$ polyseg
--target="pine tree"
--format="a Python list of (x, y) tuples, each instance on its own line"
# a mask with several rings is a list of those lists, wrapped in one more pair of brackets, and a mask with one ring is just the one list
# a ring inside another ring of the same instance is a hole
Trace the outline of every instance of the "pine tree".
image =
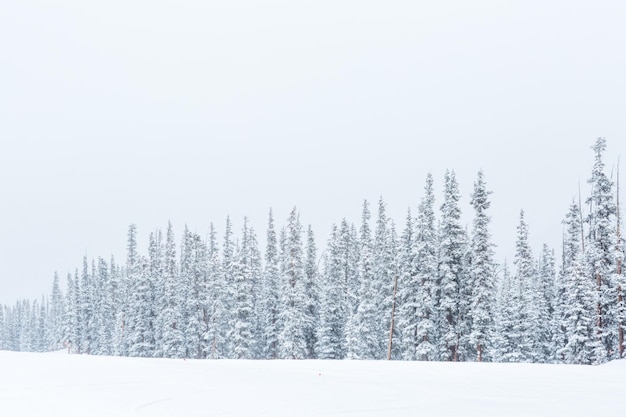
[(111, 355), (113, 351), (112, 343), (114, 327), (114, 292), (113, 283), (111, 278), (109, 266), (104, 259), (99, 258), (98, 261), (97, 273), (95, 277), (96, 298), (95, 301), (95, 318), (94, 322), (96, 339), (94, 354), (105, 355)]
[(265, 266), (262, 283), (260, 305), (260, 319), (263, 332), (261, 336), (262, 356), (266, 359), (276, 359), (278, 356), (278, 334), (279, 330), (278, 326), (279, 298), (278, 286), (279, 276), (279, 259), (277, 243), (277, 238), (274, 226), (274, 220), (272, 210), (269, 210), (265, 258)]
[(93, 274), (89, 274), (89, 265), (86, 255), (83, 259), (83, 268), (81, 276), (78, 295), (79, 299), (80, 322), (79, 322), (81, 338), (80, 341), (80, 352), (90, 354), (93, 346), (92, 345), (95, 337), (94, 332), (94, 320), (93, 301), (94, 297), (93, 290)]
[[(342, 221), (340, 231), (340, 247), (342, 268), (342, 272), (345, 282), (345, 300), (346, 314), (344, 318), (344, 328), (356, 312), (359, 302), (359, 278), (358, 265), (360, 254), (360, 247), (359, 238), (354, 224), (349, 224), (345, 217)], [(344, 330), (344, 338), (347, 336)]]
[(48, 313), (45, 298), (42, 294), (40, 303), (34, 307), (33, 312), (36, 316), (36, 322), (34, 323), (36, 327), (35, 348), (35, 352), (43, 352), (47, 351), (47, 323)]
[(595, 351), (600, 347), (595, 335), (595, 294), (593, 282), (585, 274), (583, 261), (582, 244), (580, 238), (582, 225), (580, 221), (579, 207), (573, 203), (565, 221), (566, 228), (565, 244), (563, 252), (564, 262), (563, 268), (564, 282), (563, 316), (562, 325), (565, 330), (566, 344), (559, 352), (566, 363), (583, 364), (593, 363)]
[(400, 328), (396, 325), (397, 317), (397, 312), (401, 307), (402, 301), (398, 295), (398, 282), (402, 273), (400, 265), (401, 259), (400, 240), (396, 231), (395, 224), (392, 220), (390, 223), (390, 239), (389, 243), (390, 257), (390, 272), (392, 283), (391, 295), (390, 298), (391, 308), (388, 313), (389, 321), (389, 326), (387, 330), (388, 337), (386, 355), (387, 360), (397, 360), (402, 358), (402, 333)]
[(234, 282), (234, 277), (236, 264), (236, 260), (234, 256), (235, 245), (232, 239), (233, 234), (232, 229), (232, 223), (228, 215), (226, 222), (223, 247), (222, 248), (222, 265), (221, 270), (223, 275), (222, 282), (224, 290), (221, 302), (224, 316), (227, 320), (227, 325), (225, 322), (226, 331), (224, 343), (222, 350), (221, 356), (225, 358), (234, 358), (234, 353), (233, 336), (234, 322), (233, 309), (234, 311), (233, 301), (236, 296)]
[(151, 279), (150, 260), (138, 253), (137, 245), (136, 226), (132, 224), (129, 228), (127, 250), (127, 262), (128, 308), (124, 316), (124, 342), (127, 347), (128, 356), (151, 357), (154, 349), (153, 318), (153, 290)]
[(305, 264), (305, 289), (307, 325), (304, 330), (307, 349), (307, 358), (313, 359), (318, 357), (315, 348), (317, 344), (317, 337), (316, 330), (320, 326), (319, 307), (320, 302), (317, 263), (317, 252), (314, 232), (309, 224), (307, 231), (306, 257)]
[(208, 275), (209, 321), (205, 338), (208, 344), (208, 357), (212, 359), (225, 358), (228, 356), (229, 316), (228, 306), (229, 304), (226, 279), (227, 277), (224, 272), (224, 263), (220, 257), (215, 228), (211, 223), (209, 237), (209, 256)]
[(479, 171), (471, 199), (471, 203), (475, 212), (472, 234), (467, 265), (469, 277), (468, 283), (471, 290), (471, 296), (469, 313), (471, 321), (471, 329), (469, 340), (476, 350), (476, 360), (480, 362), (489, 355), (489, 351), (491, 347), (491, 337), (493, 333), (493, 322), (495, 298), (495, 288), (496, 266), (494, 260), (493, 246), (488, 228), (490, 219), (486, 212), (490, 206), (489, 196), (491, 192), (486, 189), (483, 172)]
[(281, 308), (279, 315), (280, 328), (279, 339), (279, 353), (282, 358), (289, 359), (305, 359), (307, 354), (304, 330), (308, 324), (305, 312), (306, 307), (305, 288), (305, 277), (302, 238), (302, 229), (295, 206), (289, 216), (286, 232), (283, 256), (283, 272), (280, 278)]
[(158, 351), (160, 351), (163, 357), (172, 358), (180, 358), (184, 357), (184, 339), (182, 329), (182, 306), (184, 302), (184, 298), (179, 285), (179, 276), (176, 258), (176, 247), (173, 229), (171, 222), (168, 222), (168, 227), (166, 233), (166, 239), (163, 263), (163, 285), (162, 298), (159, 304), (161, 308), (157, 320), (161, 335)]
[(117, 265), (112, 257), (110, 264), (110, 271), (111, 281), (114, 288), (113, 302), (115, 319), (113, 335), (113, 354), (117, 356), (128, 356), (128, 349), (126, 337), (125, 320), (128, 307), (128, 292), (129, 292), (127, 276), (125, 270)]
[(49, 337), (48, 342), (48, 350), (57, 350), (63, 347), (64, 320), (65, 310), (63, 299), (63, 295), (60, 288), (59, 277), (55, 271), (51, 295), (49, 326), (50, 328), (48, 333)]
[(415, 255), (413, 259), (414, 265), (413, 269), (417, 275), (419, 285), (416, 300), (416, 313), (417, 319), (416, 332), (417, 344), (415, 352), (416, 358), (420, 360), (435, 360), (437, 356), (436, 346), (438, 342), (437, 337), (437, 328), (436, 324), (438, 299), (438, 244), (437, 233), (435, 224), (433, 180), (432, 175), (428, 174), (426, 180), (424, 195), (418, 208), (418, 215), (416, 221)]
[(117, 279), (116, 290), (116, 320), (114, 336), (114, 354), (120, 356), (128, 356), (130, 340), (129, 318), (132, 313), (130, 306), (133, 288), (138, 279), (141, 272), (140, 256), (137, 247), (137, 229), (135, 223), (129, 226), (127, 237), (127, 251), (126, 268), (116, 275)]
[(355, 314), (350, 317), (347, 326), (347, 357), (351, 359), (373, 359), (379, 357), (380, 347), (380, 342), (378, 338), (378, 311), (379, 307), (376, 303), (374, 296), (375, 285), (374, 280), (373, 249), (373, 245), (369, 223), (371, 218), (368, 201), (364, 201), (363, 205), (359, 241), (358, 278), (359, 285), (358, 296), (358, 303)]
[(512, 362), (532, 362), (537, 360), (539, 340), (540, 336), (539, 331), (538, 292), (536, 286), (536, 272), (532, 252), (528, 240), (528, 227), (525, 221), (524, 212), (521, 210), (514, 262), (516, 269), (511, 298), (513, 302), (512, 306), (514, 310), (512, 317), (513, 321), (512, 338), (513, 343), (509, 354)]
[(1, 305), (0, 306), (0, 351), (3, 350), (8, 350), (9, 346), (7, 338), (7, 325), (5, 311), (5, 306)]
[(586, 262), (589, 275), (596, 283), (596, 296), (597, 300), (596, 313), (596, 329), (597, 337), (604, 349), (604, 353), (597, 351), (597, 356), (594, 357), (594, 363), (601, 363), (611, 358), (617, 357), (619, 353), (618, 341), (617, 294), (618, 283), (614, 282), (615, 262), (616, 211), (616, 206), (613, 199), (613, 183), (604, 172), (604, 162), (602, 156), (607, 147), (605, 138), (599, 138), (592, 148), (595, 154), (595, 160), (591, 177), (588, 182), (592, 185), (592, 194), (587, 201), (590, 206), (590, 211), (586, 221), (588, 228), (588, 239), (586, 253)]
[(236, 295), (234, 301), (234, 315), (235, 319), (233, 329), (233, 341), (235, 358), (240, 359), (248, 359), (252, 358), (253, 350), (252, 340), (254, 327), (253, 318), (254, 307), (253, 292), (254, 286), (253, 282), (254, 276), (254, 272), (251, 268), (250, 249), (250, 241), (249, 230), (246, 217), (244, 223), (242, 234), (242, 242), (235, 255), (236, 262), (234, 270), (234, 287)]
[(252, 286), (252, 298), (253, 306), (252, 329), (253, 334), (252, 339), (252, 343), (251, 358), (258, 359), (262, 357), (262, 347), (260, 344), (260, 335), (262, 331), (260, 315), (260, 307), (261, 287), (263, 271), (262, 257), (255, 229), (250, 226), (248, 231), (247, 260), (247, 268)]
[(151, 357), (153, 350), (153, 337), (150, 326), (150, 301), (151, 297), (150, 290), (150, 275), (149, 262), (147, 258), (139, 256), (137, 260), (137, 265), (131, 276), (130, 281), (129, 308), (126, 317), (126, 323), (128, 347), (128, 352), (129, 356), (140, 357)]
[(538, 264), (536, 277), (537, 279), (536, 287), (538, 291), (538, 320), (539, 326), (538, 331), (539, 335), (538, 354), (537, 361), (544, 363), (554, 362), (555, 358), (556, 347), (554, 343), (555, 338), (553, 334), (554, 330), (553, 324), (554, 322), (553, 317), (555, 313), (555, 300), (554, 296), (555, 292), (556, 279), (554, 251), (544, 243), (541, 253)]
[(185, 296), (185, 326), (183, 331), (185, 343), (186, 357), (199, 359), (206, 358), (209, 349), (206, 343), (205, 336), (208, 330), (208, 308), (207, 304), (208, 298), (206, 294), (207, 286), (207, 247), (198, 234), (190, 232), (185, 226), (181, 256), (181, 285), (186, 289)]
[(441, 208), (442, 215), (440, 237), (440, 249), (439, 274), (441, 295), (439, 303), (443, 319), (441, 323), (442, 328), (441, 349), (440, 354), (442, 359), (450, 361), (460, 361), (464, 353), (462, 350), (463, 338), (467, 336), (467, 324), (463, 314), (466, 309), (467, 298), (465, 298), (467, 287), (463, 265), (463, 256), (465, 252), (466, 238), (465, 233), (460, 223), (461, 212), (458, 204), (460, 196), (454, 172), (447, 171), (445, 177), (444, 202)]
[(391, 242), (391, 234), (384, 201), (381, 196), (379, 202), (377, 219), (375, 233), (372, 250), (372, 271), (371, 294), (372, 298), (371, 302), (376, 306), (376, 318), (373, 324), (375, 331), (375, 338), (377, 345), (375, 352), (375, 359), (382, 359), (387, 357), (389, 330), (391, 326), (391, 313), (393, 306), (394, 278), (392, 266), (394, 260), (393, 257)]
[(565, 268), (566, 262), (565, 249), (566, 245), (565, 230), (562, 236), (562, 250), (561, 265), (558, 274), (555, 275), (555, 283), (553, 287), (554, 311), (552, 317), (552, 342), (554, 349), (553, 363), (564, 363), (565, 360), (563, 352), (567, 342), (565, 323), (564, 319), (565, 315), (566, 291), (566, 277)]
[(158, 320), (158, 315), (163, 309), (162, 301), (164, 297), (164, 258), (163, 239), (161, 229), (155, 232), (150, 234), (148, 259), (149, 263), (149, 283), (150, 289), (149, 293), (150, 299), (149, 321), (148, 321), (152, 337), (151, 344), (152, 356), (157, 357), (163, 357), (162, 347), (163, 329)]
[(70, 325), (71, 329), (71, 351), (74, 353), (82, 353), (83, 339), (83, 323), (82, 304), (79, 275), (78, 274), (78, 270), (75, 270), (74, 276), (72, 281), (71, 302), (71, 321)]
[(419, 307), (417, 298), (419, 294), (421, 285), (420, 278), (416, 269), (416, 263), (415, 259), (416, 253), (414, 220), (409, 209), (407, 216), (406, 223), (401, 240), (401, 249), (400, 260), (401, 270), (399, 288), (399, 299), (401, 299), (401, 305), (398, 311), (398, 327), (402, 334), (402, 358), (406, 360), (417, 360), (416, 350), (420, 342), (417, 331), (419, 320), (417, 312)]
[(620, 181), (619, 161), (618, 159), (617, 174), (616, 197), (616, 242), (614, 252), (616, 268), (613, 280), (617, 286), (617, 306), (618, 336), (618, 347), (619, 357), (623, 359), (626, 346), (624, 334), (626, 323), (626, 304), (625, 300), (626, 284), (626, 275), (624, 274), (623, 267), (625, 256), (625, 251), (626, 243), (621, 235), (621, 225), (620, 192), (619, 179)]
[(319, 359), (342, 359), (345, 354), (345, 319), (347, 312), (347, 302), (346, 298), (347, 290), (345, 263), (345, 250), (342, 232), (347, 234), (347, 224), (344, 219), (344, 225), (341, 230), (334, 226), (328, 246), (328, 255), (325, 259), (325, 265), (322, 284), (322, 295), (320, 301), (320, 324), (318, 330), (318, 344), (317, 349)]
[(69, 353), (72, 351), (74, 342), (75, 342), (76, 338), (75, 334), (76, 312), (74, 300), (74, 282), (71, 274), (67, 273), (66, 284), (67, 292), (65, 300), (65, 305), (67, 306), (63, 321), (63, 339)]
[(516, 327), (518, 321), (519, 309), (513, 286), (513, 281), (506, 260), (503, 265), (503, 269), (502, 274), (497, 282), (496, 289), (496, 299), (494, 313), (494, 332), (492, 338), (493, 345), (492, 354), (493, 361), (498, 362), (517, 362), (518, 356), (512, 354), (513, 348), (517, 338)]

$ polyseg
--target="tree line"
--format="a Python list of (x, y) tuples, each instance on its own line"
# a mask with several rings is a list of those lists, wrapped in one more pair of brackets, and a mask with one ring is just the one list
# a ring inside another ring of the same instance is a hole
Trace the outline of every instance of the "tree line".
[(607, 141), (601, 137), (593, 144), (594, 162), (589, 183), (592, 191), (585, 201), (572, 201), (565, 217), (560, 260), (546, 244), (536, 256), (530, 246), (523, 210), (520, 214), (513, 265), (496, 263), (489, 228), (490, 193), (482, 171), (477, 175), (470, 199), (474, 219), (468, 231), (461, 222), (460, 194), (454, 170), (445, 173), (443, 201), (436, 211), (433, 176), (427, 175), (423, 195), (415, 215), (409, 210), (401, 228), (388, 218), (384, 201), (379, 200), (373, 225), (369, 202), (364, 201), (358, 226), (345, 219), (334, 225), (324, 250), (319, 253), (312, 227), (304, 228), (295, 207), (282, 227), (277, 227), (270, 209), (267, 226), (265, 252), (261, 251), (255, 229), (244, 219), (241, 232), (236, 239), (230, 218), (226, 220), (225, 233), (220, 240), (212, 224), (206, 239), (186, 227), (177, 245), (172, 225), (149, 234), (147, 254), (138, 253), (136, 225), (128, 227), (126, 262), (119, 264), (113, 259), (83, 260), (82, 268), (67, 276), (66, 290), (62, 292), (59, 275), (55, 274), (50, 296), (0, 308), (0, 349), (23, 351), (67, 350), (73, 353), (146, 357), (217, 359), (392, 359), (434, 361), (482, 361), (599, 364), (624, 355), (623, 239), (620, 234), (619, 183), (607, 175), (603, 157)]

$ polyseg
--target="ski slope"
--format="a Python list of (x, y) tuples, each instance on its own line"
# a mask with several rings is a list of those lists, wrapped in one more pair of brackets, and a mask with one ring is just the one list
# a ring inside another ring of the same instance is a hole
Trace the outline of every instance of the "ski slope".
[(626, 361), (618, 361), (597, 367), (557, 365), (347, 361), (208, 361), (104, 357), (69, 355), (60, 352), (43, 354), (0, 352), (0, 417), (74, 417), (169, 416), (192, 417), (228, 416), (249, 417), (261, 416), (282, 417), (315, 416), (386, 416), (459, 416), (503, 417), (518, 416), (626, 416)]

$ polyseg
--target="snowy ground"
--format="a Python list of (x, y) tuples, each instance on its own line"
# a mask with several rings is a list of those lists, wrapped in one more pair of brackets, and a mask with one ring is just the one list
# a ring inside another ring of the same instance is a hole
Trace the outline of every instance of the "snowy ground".
[(279, 417), (318, 416), (457, 416), (505, 417), (514, 416), (626, 416), (626, 360), (596, 367), (556, 365), (394, 362), (348, 361), (208, 361), (120, 358), (68, 355), (61, 353), (44, 354), (0, 352), (0, 416), (13, 417), (179, 416), (184, 417), (236, 416), (245, 417), (266, 416)]

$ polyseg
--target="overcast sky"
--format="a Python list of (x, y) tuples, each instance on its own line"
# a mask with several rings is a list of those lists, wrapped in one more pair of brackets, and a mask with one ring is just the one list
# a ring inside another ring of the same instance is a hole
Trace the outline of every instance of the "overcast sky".
[(477, 170), (483, 169), (492, 194), (492, 231), (500, 259), (512, 257), (519, 209), (526, 209), (532, 245), (537, 252), (544, 241), (557, 247), (562, 232), (561, 221), (581, 182), (584, 195), (593, 159), (590, 147), (599, 135), (608, 138), (607, 164), (612, 167), (626, 151), (626, 4), (622, 1), (317, 1), (55, 1), (3, 0), (0, 4), (0, 304), (49, 292), (55, 269), (64, 277), (81, 264), (83, 255), (124, 258), (126, 226), (136, 222), (143, 248), (149, 232), (171, 220), (179, 236), (185, 224), (203, 235), (214, 221), (221, 235), (225, 218), (230, 213), (238, 232), (245, 214), (262, 237), (270, 205), (281, 223), (293, 205), (299, 206), (302, 222), (312, 224), (321, 243), (325, 243), (332, 223), (346, 217), (358, 223), (362, 199), (385, 198), (392, 218), (403, 224), (407, 207), (416, 210), (428, 171), (434, 175), (439, 196), (445, 169), (454, 169), (460, 182), (465, 222), (471, 222), (469, 198)]

